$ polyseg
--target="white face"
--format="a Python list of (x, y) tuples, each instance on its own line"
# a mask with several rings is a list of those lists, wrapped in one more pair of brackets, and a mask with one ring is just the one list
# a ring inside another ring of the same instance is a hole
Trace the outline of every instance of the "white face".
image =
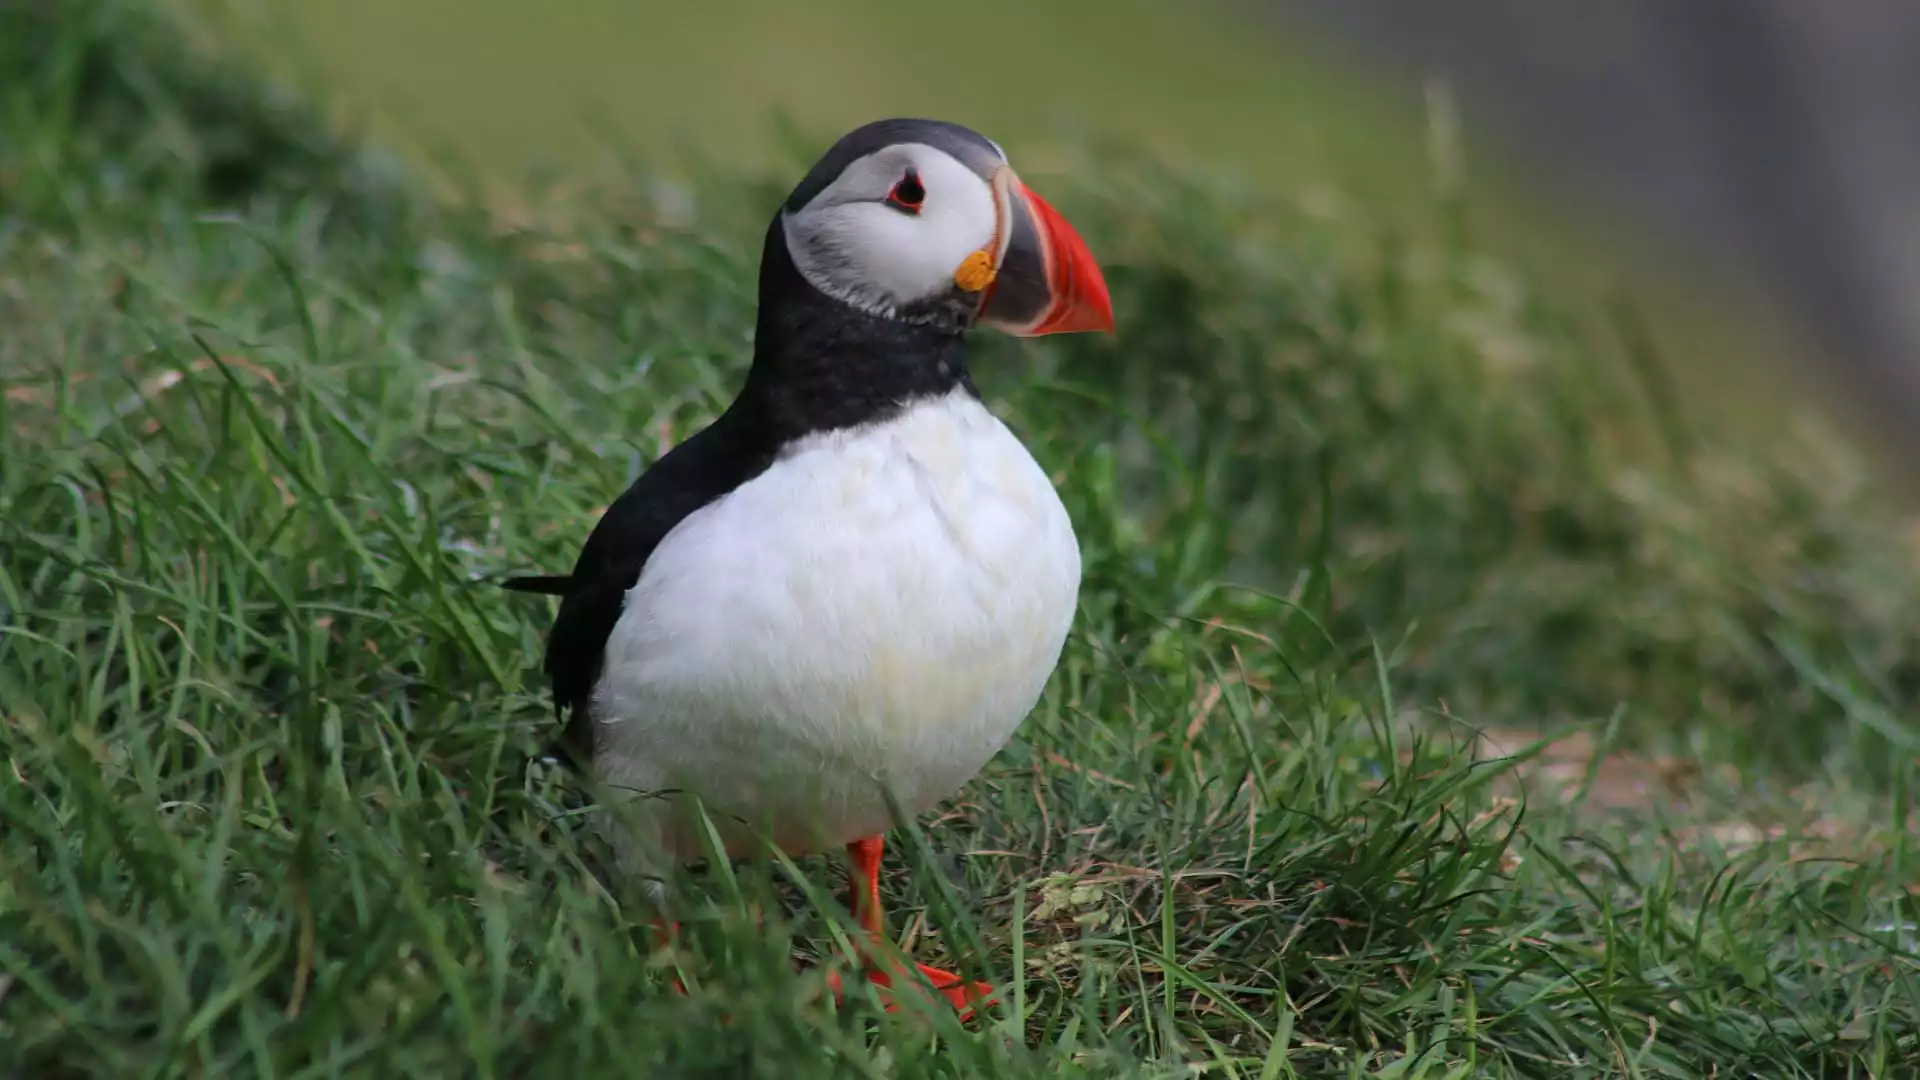
[(997, 237), (997, 209), (991, 184), (944, 151), (919, 143), (902, 143), (856, 160), (804, 207), (782, 216), (787, 244), (796, 267), (821, 292), (876, 314), (892, 315), (902, 306), (944, 294), (953, 288), (955, 272), (971, 253), (988, 247)]

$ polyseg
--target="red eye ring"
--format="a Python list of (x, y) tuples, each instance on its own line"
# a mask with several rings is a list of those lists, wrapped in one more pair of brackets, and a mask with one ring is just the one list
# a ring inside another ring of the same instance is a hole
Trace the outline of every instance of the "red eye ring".
[(924, 203), (926, 192), (915, 170), (909, 168), (903, 177), (893, 185), (886, 198), (888, 204), (907, 213), (917, 214)]

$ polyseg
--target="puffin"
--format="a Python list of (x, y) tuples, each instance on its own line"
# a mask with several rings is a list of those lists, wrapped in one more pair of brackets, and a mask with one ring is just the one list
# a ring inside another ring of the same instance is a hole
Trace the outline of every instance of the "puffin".
[[(695, 862), (707, 854), (709, 822), (730, 859), (777, 849), (794, 856), (842, 847), (850, 864), (850, 909), (865, 936), (886, 940), (879, 884), (884, 838), (898, 811), (917, 816), (955, 793), (1000, 750), (1038, 701), (1063, 650), (1077, 606), (1082, 561), (1073, 525), (1050, 477), (982, 399), (966, 365), (967, 334), (980, 325), (1018, 336), (1114, 330), (1109, 290), (1098, 265), (1077, 230), (1018, 177), (998, 143), (955, 122), (888, 118), (855, 129), (833, 144), (779, 206), (763, 241), (752, 362), (736, 398), (714, 421), (664, 454), (604, 511), (567, 575), (510, 578), (506, 587), (560, 598), (543, 656), (565, 757), (612, 791), (632, 796), (608, 831), (618, 873), (640, 879), (658, 898), (664, 860)], [(866, 978), (883, 989), (915, 974), (965, 1016), (993, 995), (990, 987), (923, 964), (899, 970), (862, 945)]]

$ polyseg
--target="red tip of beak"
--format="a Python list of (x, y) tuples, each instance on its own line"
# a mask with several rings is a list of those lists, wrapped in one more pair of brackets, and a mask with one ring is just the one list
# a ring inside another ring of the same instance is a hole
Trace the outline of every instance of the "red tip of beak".
[(1045, 201), (1022, 183), (1022, 193), (1043, 236), (1050, 256), (1048, 270), (1052, 295), (1052, 304), (1030, 333), (1034, 335), (1086, 331), (1113, 331), (1114, 324), (1109, 291), (1096, 261), (1078, 232)]

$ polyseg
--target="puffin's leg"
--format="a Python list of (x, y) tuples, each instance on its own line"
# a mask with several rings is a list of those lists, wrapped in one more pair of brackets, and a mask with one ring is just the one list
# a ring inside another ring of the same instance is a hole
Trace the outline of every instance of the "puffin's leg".
[[(658, 952), (672, 951), (678, 942), (679, 931), (677, 922), (669, 912), (665, 881), (650, 874), (643, 877), (642, 891), (655, 913), (649, 921), (649, 932), (654, 950)], [(673, 992), (684, 995), (687, 991), (678, 976), (669, 976), (668, 985)]]
[[(851, 867), (849, 907), (867, 935), (877, 940), (884, 939), (886, 934), (879, 889), (879, 873), (883, 852), (883, 837), (877, 835), (850, 842), (846, 848)], [(914, 967), (921, 976), (965, 1018), (970, 1017), (977, 1006), (993, 1000), (992, 988), (984, 983), (966, 981), (954, 973), (915, 963)], [(880, 966), (877, 959), (870, 957), (868, 961), (868, 979), (877, 985), (891, 988), (894, 974)]]
[[(655, 804), (626, 801), (611, 806), (612, 816), (599, 818), (597, 827), (612, 850), (615, 876), (633, 891), (620, 893), (622, 901), (632, 899), (649, 910), (648, 937), (652, 952), (673, 954), (679, 942), (679, 926), (673, 914), (662, 840), (660, 813)], [(622, 774), (620, 786), (646, 792), (664, 786), (664, 779), (649, 773)], [(677, 975), (669, 975), (666, 982), (674, 992), (684, 994), (686, 989)]]

